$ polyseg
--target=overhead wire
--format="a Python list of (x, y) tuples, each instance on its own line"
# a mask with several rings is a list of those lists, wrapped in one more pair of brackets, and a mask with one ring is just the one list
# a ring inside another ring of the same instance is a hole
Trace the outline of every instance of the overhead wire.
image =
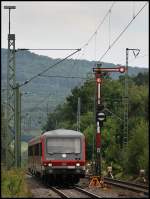
[(105, 107), (105, 111), (106, 110), (112, 114), (120, 120), (124, 120), (122, 118), (111, 111), (109, 111), (111, 110)]
[(75, 78), (80, 79), (88, 79), (86, 77), (72, 76), (65, 76), (53, 75), (55, 76), (51, 75), (40, 75), (40, 77), (47, 77), (54, 78), (52, 77), (57, 78), (71, 78), (71, 79)]
[(111, 22), (110, 24), (111, 20), (110, 22), (111, 16), (111, 10), (109, 10), (109, 28), (108, 26), (109, 32), (109, 48), (110, 46), (111, 34)]
[(85, 44), (81, 46), (81, 48), (83, 51), (84, 52), (80, 55), (83, 56), (85, 52), (87, 47), (94, 37), (96, 38), (98, 32), (101, 27), (105, 21), (109, 14), (110, 10), (112, 10), (113, 7), (116, 2), (114, 1), (111, 5), (109, 9), (105, 15), (100, 23), (97, 27), (93, 34), (91, 36)]
[(135, 16), (135, 1), (132, 1), (133, 14), (133, 19)]
[(77, 55), (73, 62), (73, 66), (77, 64), (77, 60), (79, 57), (81, 52), (80, 50), (77, 54)]
[(119, 39), (127, 29), (130, 25), (140, 13), (148, 3), (145, 3), (144, 5), (132, 19), (128, 24), (123, 30), (112, 43), (101, 57), (100, 56), (99, 62), (102, 60), (107, 53), (114, 45)]
[(38, 77), (49, 70), (50, 69), (62, 62), (66, 60), (66, 59), (70, 57), (82, 49), (77, 49), (76, 51), (70, 54), (63, 59), (62, 59), (54, 64), (50, 66), (41, 72), (35, 75), (28, 80), (27, 80), (23, 83), (18, 86), (21, 87), (25, 85), (34, 79)]
[(97, 39), (97, 33), (95, 34), (94, 47), (94, 54), (95, 66), (96, 64), (96, 49), (97, 45), (96, 47)]
[[(73, 55), (78, 52), (82, 49), (86, 47), (93, 38), (95, 35), (95, 40), (96, 38), (97, 32), (104, 22), (106, 18), (108, 15), (109, 13), (109, 18), (110, 16), (111, 10), (115, 3), (115, 1), (111, 6), (110, 8), (104, 17), (102, 21), (98, 26), (96, 30), (85, 44), (79, 49), (78, 49), (74, 52), (58, 62), (50, 66), (46, 69), (42, 71), (42, 72), (34, 76), (28, 80), (27, 80), (23, 83), (18, 86), (21, 87), (28, 83), (39, 76), (43, 77), (42, 76), (42, 74), (46, 72), (51, 68), (57, 65)], [(112, 43), (107, 50), (101, 57), (99, 60), (100, 62), (101, 60), (113, 46), (118, 40), (126, 30), (132, 22), (144, 8), (147, 4), (147, 2), (141, 9), (133, 18), (130, 22), (125, 28), (119, 35)], [(109, 45), (110, 43), (110, 32), (109, 34)], [(73, 78), (75, 77), (63, 77), (66, 78)], [(109, 29), (110, 27), (110, 19), (109, 20)], [(77, 77), (75, 78), (80, 78), (81, 77)], [(33, 50), (37, 50), (39, 49), (35, 49)], [(96, 58), (96, 55), (95, 56)]]
[[(51, 68), (57, 65), (73, 55), (78, 52), (83, 48), (86, 47), (93, 38), (97, 33), (97, 32), (100, 28), (104, 22), (108, 15), (110, 11), (113, 7), (115, 3), (114, 1), (108, 11), (104, 17), (102, 21), (98, 26), (96, 29), (96, 30), (89, 39), (80, 49), (76, 49), (77, 50), (76, 51), (63, 59), (53, 65), (52, 65), (40, 73), (36, 75), (35, 75), (28, 80), (27, 80), (23, 83), (18, 86), (21, 87), (27, 84), (31, 81), (36, 78), (42, 74), (46, 72)], [(17, 50), (75, 50), (75, 49), (27, 49), (24, 48), (20, 49)]]
[[(100, 23), (97, 27), (93, 34), (91, 36), (85, 44), (81, 46), (82, 52), (84, 53), (80, 54), (80, 60), (82, 56), (83, 57), (85, 53), (86, 49), (90, 42), (91, 40), (92, 42), (92, 40), (95, 36), (95, 42), (96, 42), (96, 38), (98, 31), (101, 27), (105, 21), (106, 19), (113, 7), (116, 2), (114, 1), (111, 5), (109, 9), (105, 15)], [(95, 45), (95, 62), (96, 60), (96, 44)], [(81, 53), (80, 51), (79, 53)]]
[[(43, 75), (40, 77), (44, 76), (45, 77), (49, 77), (62, 78), (79, 78), (83, 80), (86, 79), (88, 80), (90, 78), (86, 77), (88, 78), (84, 77), (80, 77), (72, 76), (49, 76)], [(47, 100), (50, 95), (52, 95), (52, 93), (48, 93), (50, 94), (45, 97), (32, 108), (30, 109), (33, 110), (38, 107), (38, 106), (42, 104)], [(82, 81), (80, 84), (83, 83)]]
[(50, 93), (45, 97), (32, 108), (30, 109), (33, 110), (36, 108), (48, 99), (48, 97), (49, 97), (53, 94), (51, 93)]
[(88, 43), (92, 40), (95, 35), (95, 33), (96, 35), (98, 31), (103, 24), (105, 20), (109, 14), (110, 11), (113, 7), (116, 2), (114, 1), (105, 15), (103, 19), (100, 24), (99, 24), (94, 32), (88, 40), (84, 45), (82, 45), (81, 49), (88, 45)]
[(33, 50), (79, 50), (77, 49), (41, 49), (37, 48), (37, 49), (23, 48), (19, 48), (15, 50), (18, 52), (20, 51)]

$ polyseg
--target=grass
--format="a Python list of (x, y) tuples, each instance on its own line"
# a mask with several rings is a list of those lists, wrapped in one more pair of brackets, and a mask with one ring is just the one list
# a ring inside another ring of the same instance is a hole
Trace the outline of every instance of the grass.
[(33, 197), (28, 189), (25, 179), (25, 173), (24, 169), (12, 169), (8, 171), (6, 170), (2, 170), (1, 183), (1, 190), (2, 198), (11, 198), (24, 197), (28, 198)]

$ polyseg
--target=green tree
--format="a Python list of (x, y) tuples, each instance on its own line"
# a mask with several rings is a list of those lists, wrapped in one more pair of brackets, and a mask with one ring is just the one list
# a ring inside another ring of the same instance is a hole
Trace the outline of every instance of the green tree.
[(148, 123), (143, 119), (141, 119), (139, 123), (136, 124), (136, 126), (133, 130), (133, 135), (129, 142), (128, 148), (126, 152), (126, 158), (124, 161), (124, 168), (127, 174), (139, 174), (139, 170), (141, 169), (145, 169), (148, 174), (149, 169), (148, 166)]

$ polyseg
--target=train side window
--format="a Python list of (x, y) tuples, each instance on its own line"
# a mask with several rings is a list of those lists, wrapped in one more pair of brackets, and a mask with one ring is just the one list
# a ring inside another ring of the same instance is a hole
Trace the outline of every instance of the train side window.
[(28, 150), (28, 156), (32, 155), (30, 153), (31, 148), (30, 150), (31, 147), (29, 145)]
[(28, 147), (28, 156), (34, 156), (32, 155), (39, 156), (40, 155), (41, 157), (42, 153), (42, 147), (41, 143), (37, 144), (36, 144)]
[(30, 151), (30, 155), (33, 156), (33, 146), (31, 146)]
[(34, 145), (34, 154), (36, 157), (37, 154), (36, 145)]
[(33, 156), (33, 146), (31, 146), (30, 151), (30, 155)]
[(42, 156), (42, 143), (40, 143), (39, 146), (39, 156)]
[(28, 156), (32, 156), (32, 146), (29, 146), (28, 149)]
[(36, 155), (39, 156), (39, 144), (36, 144)]
[(39, 144), (35, 144), (34, 147), (35, 151), (35, 155), (38, 156), (39, 156)]
[(32, 155), (35, 156), (36, 154), (35, 149), (35, 145), (33, 145), (32, 148)]

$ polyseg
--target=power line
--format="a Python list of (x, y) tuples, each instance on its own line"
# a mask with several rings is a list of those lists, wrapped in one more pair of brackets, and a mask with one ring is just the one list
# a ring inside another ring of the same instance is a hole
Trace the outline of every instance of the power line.
[(34, 48), (36, 49), (31, 49), (27, 48), (29, 49), (25, 48), (19, 48), (15, 51), (19, 52), (20, 51), (33, 50), (80, 50), (78, 49), (42, 49), (36, 48), (38, 49)]
[[(83, 56), (85, 52), (85, 47), (87, 47), (89, 43), (93, 38), (95, 35), (95, 43), (96, 41), (96, 39), (97, 33), (100, 28), (103, 24), (107, 17), (110, 13), (113, 7), (116, 2), (113, 2), (109, 9), (105, 15), (103, 19), (100, 24), (99, 24), (94, 32), (88, 40), (81, 48), (82, 49), (84, 49), (84, 51), (82, 55)], [(96, 44), (95, 45), (95, 61), (96, 59)]]
[(94, 32), (89, 39), (81, 48), (81, 49), (86, 46), (88, 45), (88, 44), (93, 38), (100, 28), (109, 14), (111, 10), (116, 2), (113, 2), (109, 9), (105, 15), (103, 19)]
[(52, 93), (48, 93), (50, 94), (48, 95), (41, 100), (42, 101), (38, 103), (35, 105), (36, 106), (30, 109), (33, 110), (36, 108), (48, 99), (48, 97), (52, 95)]
[[(53, 94), (52, 93), (48, 93), (50, 94), (48, 95), (41, 100), (42, 101), (38, 103), (35, 105), (36, 106), (31, 109), (32, 110), (34, 110), (36, 108), (48, 99), (49, 96)], [(56, 77), (69, 78), (78, 78), (83, 79), (87, 79), (89, 78), (76, 77), (72, 77), (58, 76), (45, 76), (48, 77)]]
[(61, 60), (50, 66), (41, 72), (34, 76), (28, 80), (27, 80), (23, 83), (18, 86), (21, 87), (27, 84), (34, 79), (38, 77), (49, 70), (50, 69), (62, 62), (66, 60), (66, 59), (70, 57), (82, 49), (77, 49), (76, 51), (68, 55), (68, 56)]
[(83, 77), (75, 76), (63, 76), (55, 75), (57, 76), (47, 75), (40, 75), (40, 77), (48, 77), (52, 78), (50, 77), (54, 78), (52, 77), (57, 78), (71, 78), (74, 79), (72, 78), (85, 79), (89, 79), (87, 77)]
[(108, 48), (104, 54), (103, 54), (99, 60), (100, 62), (102, 59), (113, 46), (123, 34), (125, 32), (132, 22), (139, 14), (144, 8), (148, 3), (146, 3), (140, 10), (133, 18), (125, 28), (118, 36), (112, 43)]
[(109, 33), (109, 48), (110, 46), (111, 34), (111, 19), (110, 21), (111, 17), (111, 10), (109, 10), (109, 23), (108, 27)]
[(119, 120), (123, 121), (123, 119), (114, 113), (112, 112), (107, 108), (104, 109), (109, 112), (119, 119)]

